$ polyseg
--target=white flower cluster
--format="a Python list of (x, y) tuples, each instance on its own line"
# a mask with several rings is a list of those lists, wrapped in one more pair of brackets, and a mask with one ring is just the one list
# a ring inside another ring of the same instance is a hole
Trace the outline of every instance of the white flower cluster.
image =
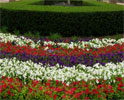
[[(73, 42), (69, 43), (56, 43), (52, 41), (47, 41), (49, 42), (45, 41), (44, 40), (44, 45), (49, 45), (47, 44), (54, 45), (59, 45), (60, 46), (68, 49), (70, 48), (74, 49), (72, 48), (79, 46), (77, 47), (82, 49), (87, 48), (87, 45), (93, 48), (97, 48), (109, 46), (113, 46), (113, 45), (118, 43), (121, 44), (124, 42), (124, 38), (122, 38), (116, 41), (115, 39), (105, 38), (104, 38), (100, 40), (97, 38), (95, 39), (93, 39), (87, 42), (85, 41), (80, 41), (76, 43)], [(89, 50), (88, 48), (87, 50)]]
[[(46, 46), (45, 50), (49, 49), (46, 45), (50, 44), (53, 45), (58, 45), (64, 48), (68, 48), (66, 49), (72, 48), (73, 50), (73, 48), (78, 46), (78, 48), (85, 49), (83, 48), (87, 48), (87, 50), (89, 50), (87, 47), (87, 45), (88, 45), (93, 48), (97, 48), (109, 46), (109, 45), (111, 46), (118, 43), (121, 44), (124, 42), (124, 38), (122, 38), (116, 41), (115, 39), (105, 38), (101, 39), (101, 40), (97, 38), (95, 39), (93, 39), (87, 42), (85, 41), (80, 41), (76, 43), (77, 42), (65, 43), (56, 43), (52, 41), (44, 41), (44, 46)], [(30, 43), (30, 45), (32, 48), (39, 47), (40, 45), (40, 39), (36, 44), (33, 40), (29, 39), (26, 39), (26, 38), (22, 36), (18, 37), (15, 35), (13, 35), (9, 33), (0, 33), (0, 41), (3, 42), (7, 43), (7, 41), (14, 42), (16, 43), (16, 45), (24, 46), (25, 45), (28, 43)]]
[(0, 33), (0, 42), (8, 43), (6, 42), (10, 41), (8, 42), (15, 42), (17, 46), (18, 45), (23, 46), (28, 44), (26, 43), (32, 43), (30, 45), (32, 48), (39, 47), (40, 43), (40, 39), (36, 44), (33, 40), (29, 39), (26, 39), (26, 38), (22, 36), (18, 37), (15, 35), (13, 35), (9, 33)]
[(98, 63), (92, 66), (86, 67), (85, 65), (79, 64), (77, 66), (69, 67), (64, 66), (64, 68), (62, 69), (59, 68), (62, 67), (58, 64), (57, 64), (53, 67), (47, 67), (50, 65), (43, 66), (43, 64), (41, 63), (38, 64), (31, 61), (25, 61), (25, 62), (17, 60), (17, 58), (13, 57), (15, 58), (10, 59), (4, 58), (5, 59), (0, 59), (0, 77), (5, 76), (11, 77), (16, 76), (20, 78), (23, 77), (25, 79), (27, 78), (39, 80), (50, 79), (58, 80), (63, 82), (66, 81), (68, 82), (68, 84), (73, 81), (78, 81), (83, 80), (87, 81), (88, 80), (96, 79), (97, 84), (98, 83), (98, 79), (103, 78), (105, 79), (103, 80), (108, 80), (110, 82), (114, 82), (113, 78), (111, 77), (118, 75), (124, 77), (124, 61), (119, 63), (113, 64), (115, 63), (108, 63), (104, 66), (103, 66)]

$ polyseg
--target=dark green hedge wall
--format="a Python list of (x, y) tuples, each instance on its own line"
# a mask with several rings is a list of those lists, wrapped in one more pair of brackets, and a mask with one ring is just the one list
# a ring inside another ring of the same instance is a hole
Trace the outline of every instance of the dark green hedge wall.
[(47, 12), (42, 12), (24, 11), (14, 11), (10, 10), (0, 9), (1, 11), (1, 27), (4, 26), (8, 27), (8, 31), (11, 32), (12, 32), (15, 30), (19, 30), (22, 34), (30, 31), (30, 32), (34, 33), (36, 32), (40, 32), (40, 34), (45, 36), (50, 34), (53, 33), (58, 33), (62, 35), (63, 36), (70, 36), (74, 35), (79, 36), (95, 36), (110, 35), (118, 33), (123, 33), (123, 11), (113, 12), (107, 12), (81, 13), (65, 13)]

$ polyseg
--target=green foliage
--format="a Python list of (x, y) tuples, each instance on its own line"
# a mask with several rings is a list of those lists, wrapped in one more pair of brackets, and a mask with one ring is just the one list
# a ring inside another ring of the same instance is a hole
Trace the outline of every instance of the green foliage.
[(0, 4), (0, 8), (12, 10), (30, 11), (35, 11), (50, 12), (65, 12), (67, 13), (74, 12), (72, 13), (77, 12), (104, 12), (117, 11), (124, 10), (123, 7), (124, 6), (112, 4), (108, 4), (103, 2), (99, 2), (95, 0), (83, 0), (83, 6), (66, 7), (62, 6), (47, 6), (43, 5), (45, 3), (41, 3), (45, 1), (43, 0), (21, 0), (17, 2), (3, 3)]
[(62, 37), (60, 34), (56, 33), (54, 34), (49, 34), (51, 35), (47, 37), (52, 40), (59, 39)]
[(116, 40), (120, 39), (121, 37), (121, 35), (120, 34), (116, 34)]
[(40, 33), (39, 32), (35, 32), (34, 36), (36, 37), (40, 37)]
[(33, 34), (30, 32), (26, 32), (28, 33), (24, 33), (24, 36), (33, 37)]
[(78, 40), (80, 38), (77, 36), (72, 36), (73, 41), (74, 40)]
[[(1, 15), (2, 19), (1, 22), (1, 26), (5, 26), (8, 27), (8, 31), (12, 33), (15, 29), (15, 27), (17, 31), (18, 29), (21, 34), (28, 33), (29, 31), (35, 35), (35, 32), (39, 32), (40, 34), (38, 35), (43, 36), (49, 36), (50, 34), (54, 36), (53, 33), (58, 33), (62, 36), (68, 37), (73, 35), (78, 36), (97, 36), (108, 35), (112, 35), (116, 33), (123, 33), (123, 11), (113, 12), (102, 12), (76, 13), (66, 13), (48, 12), (42, 12), (24, 11), (18, 11), (1, 9)], [(30, 36), (30, 34), (27, 35)], [(13, 19), (14, 17), (14, 21)], [(22, 26), (23, 24), (23, 28)]]
[(6, 33), (8, 28), (6, 26), (2, 26), (4, 27), (1, 27), (0, 32), (5, 33)]
[(20, 35), (20, 34), (19, 30), (14, 30), (14, 34), (16, 35)]
[[(7, 31), (8, 31), (12, 33), (14, 32), (17, 34), (21, 34), (28, 33), (29, 31), (39, 38), (40, 34), (42, 36), (49, 36), (51, 32), (52, 33), (60, 33), (61, 36), (73, 36), (71, 35), (80, 36), (100, 36), (104, 34), (105, 35), (111, 35), (117, 33), (123, 33), (123, 10), (124, 12), (123, 6), (119, 5), (112, 4), (108, 4), (103, 2), (99, 2), (95, 0), (83, 0), (83, 6), (66, 7), (58, 6), (46, 6), (42, 5), (41, 1), (44, 2), (43, 0), (20, 0), (22, 1), (6, 3), (2, 3), (0, 7), (2, 20), (1, 21), (1, 26), (6, 26), (9, 29), (4, 28), (0, 30)], [(28, 34), (28, 36), (32, 36), (34, 35)], [(51, 35), (55, 36), (52, 34), (51, 34)], [(15, 31), (16, 28), (16, 33)]]

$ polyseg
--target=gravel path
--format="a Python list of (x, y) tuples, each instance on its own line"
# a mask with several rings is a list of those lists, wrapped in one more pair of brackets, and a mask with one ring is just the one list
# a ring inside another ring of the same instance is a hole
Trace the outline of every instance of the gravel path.
[(0, 3), (5, 3), (9, 2), (9, 0), (0, 0)]

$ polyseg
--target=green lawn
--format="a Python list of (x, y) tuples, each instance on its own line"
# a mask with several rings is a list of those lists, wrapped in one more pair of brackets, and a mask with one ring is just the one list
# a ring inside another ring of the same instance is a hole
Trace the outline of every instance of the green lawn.
[[(120, 5), (113, 4), (109, 4), (102, 2), (98, 2), (94, 0), (84, 0), (84, 5), (82, 6), (69, 7), (57, 6), (50, 6), (42, 5), (44, 3), (40, 1), (43, 1), (41, 0), (21, 0), (21, 1), (6, 3), (2, 3), (0, 4), (0, 8), (8, 9), (13, 10), (23, 10), (38, 11), (43, 11), (47, 12), (45, 11), (52, 12), (98, 12), (113, 11), (117, 11), (124, 10), (124, 6)], [(41, 4), (40, 6), (39, 4), (40, 2)]]

